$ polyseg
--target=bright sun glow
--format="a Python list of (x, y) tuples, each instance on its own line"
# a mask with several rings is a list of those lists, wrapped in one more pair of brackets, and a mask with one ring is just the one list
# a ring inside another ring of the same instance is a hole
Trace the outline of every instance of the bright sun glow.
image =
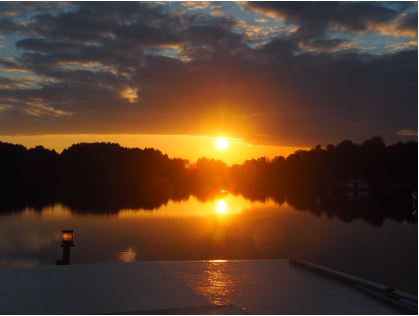
[(227, 138), (223, 137), (218, 137), (217, 139), (216, 137), (215, 143), (216, 147), (220, 150), (226, 150), (228, 148), (229, 144), (229, 140)]
[(228, 210), (227, 203), (223, 200), (218, 200), (215, 206), (216, 212), (221, 215), (226, 214)]

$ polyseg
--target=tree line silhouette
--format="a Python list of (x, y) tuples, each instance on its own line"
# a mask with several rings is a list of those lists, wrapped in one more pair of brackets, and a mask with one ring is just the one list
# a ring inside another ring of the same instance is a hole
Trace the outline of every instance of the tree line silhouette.
[(356, 144), (349, 140), (345, 140), (337, 145), (329, 145), (324, 149), (319, 145), (310, 150), (299, 150), (287, 157), (278, 156), (271, 160), (263, 158), (247, 161), (242, 165), (233, 166), (230, 173), (236, 188), (240, 191), (252, 191), (252, 183), (257, 184), (257, 187), (264, 191), (283, 189), (307, 189), (322, 190), (335, 188), (345, 181), (352, 179), (362, 179), (369, 182), (372, 189), (377, 190), (417, 190), (418, 151), (417, 142), (401, 142), (386, 146), (381, 137), (373, 137), (360, 144)]
[[(386, 146), (381, 137), (373, 137), (359, 144), (346, 140), (336, 145), (317, 146), (309, 150), (299, 150), (287, 157), (278, 156), (272, 159), (263, 157), (246, 161), (242, 164), (229, 167), (220, 160), (202, 158), (194, 163), (178, 158), (170, 158), (158, 150), (150, 148), (126, 148), (114, 143), (86, 143), (74, 144), (61, 153), (38, 146), (29, 150), (23, 146), (0, 142), (0, 187), (4, 196), (0, 204), (0, 211), (21, 210), (28, 206), (39, 209), (46, 205), (60, 202), (79, 212), (115, 213), (124, 208), (152, 210), (171, 200), (186, 200), (191, 194), (203, 200), (213, 197), (214, 193), (222, 189), (241, 195), (252, 200), (264, 200), (270, 197), (280, 204), (286, 201), (297, 209), (310, 211), (319, 215), (336, 216), (348, 222), (360, 216), (377, 225), (386, 217), (402, 220), (409, 218), (411, 211), (410, 193), (417, 190), (418, 156), (417, 142), (401, 142)], [(361, 179), (368, 182), (374, 198), (367, 201), (356, 201), (346, 198), (340, 183), (351, 179)], [(363, 205), (367, 209), (358, 214)]]

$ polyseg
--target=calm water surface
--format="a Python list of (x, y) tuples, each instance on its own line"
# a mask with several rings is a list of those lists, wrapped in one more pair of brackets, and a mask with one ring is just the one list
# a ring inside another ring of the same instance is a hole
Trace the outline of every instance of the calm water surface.
[(54, 264), (61, 255), (60, 241), (62, 229), (74, 227), (76, 247), (72, 249), (72, 263), (111, 262), (131, 262), (141, 260), (265, 259), (294, 258), (308, 260), (411, 292), (417, 293), (417, 223), (387, 219), (379, 225), (373, 225), (359, 218), (348, 223), (336, 217), (295, 209), (286, 202), (279, 204), (272, 200), (253, 202), (240, 196), (224, 193), (212, 199), (202, 202), (191, 196), (188, 200), (177, 202), (172, 201), (152, 211), (139, 209), (123, 209), (113, 214), (89, 214), (78, 212), (60, 204), (34, 210), (29, 208), (0, 216), (0, 266), (25, 266)]

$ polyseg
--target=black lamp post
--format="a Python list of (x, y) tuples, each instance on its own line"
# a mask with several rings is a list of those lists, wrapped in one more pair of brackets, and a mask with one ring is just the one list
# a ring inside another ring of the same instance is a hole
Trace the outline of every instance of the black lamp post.
[(63, 230), (62, 233), (62, 241), (60, 246), (63, 248), (63, 253), (62, 258), (61, 260), (57, 260), (56, 263), (58, 265), (69, 265), (70, 263), (70, 249), (75, 246), (74, 241), (74, 230)]

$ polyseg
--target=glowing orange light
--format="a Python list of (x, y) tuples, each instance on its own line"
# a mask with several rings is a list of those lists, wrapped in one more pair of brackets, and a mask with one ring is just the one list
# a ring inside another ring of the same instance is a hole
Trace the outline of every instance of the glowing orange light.
[(121, 262), (126, 263), (130, 263), (135, 261), (136, 257), (136, 250), (132, 248), (129, 248), (127, 249), (119, 252), (118, 258)]
[(227, 203), (223, 200), (218, 200), (215, 206), (215, 208), (216, 212), (220, 215), (223, 215), (227, 213), (228, 209)]
[(217, 148), (217, 149), (222, 150), (226, 150), (228, 148), (229, 144), (229, 140), (227, 138), (223, 137), (219, 137), (215, 139), (215, 144)]
[(65, 241), (73, 241), (74, 239), (74, 231), (66, 230), (62, 232), (62, 240)]

